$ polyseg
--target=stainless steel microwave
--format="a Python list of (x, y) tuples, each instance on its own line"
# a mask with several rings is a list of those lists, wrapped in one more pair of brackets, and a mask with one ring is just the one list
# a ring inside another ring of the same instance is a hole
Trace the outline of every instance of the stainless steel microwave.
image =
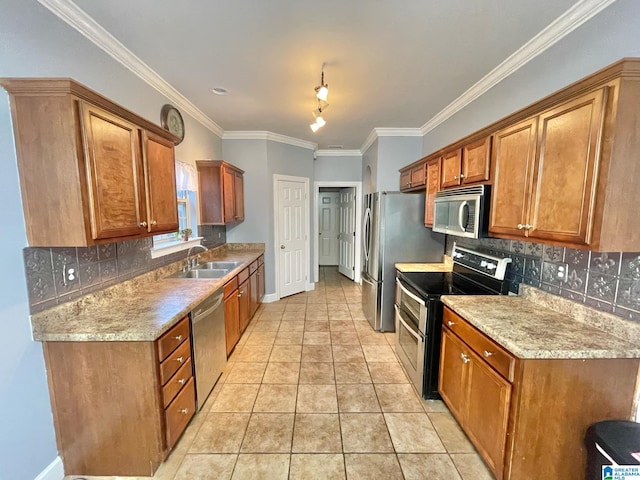
[(434, 204), (434, 218), (433, 231), (462, 237), (475, 238), (486, 236), (488, 226), (490, 185), (485, 185), (474, 186), (443, 190), (436, 193)]

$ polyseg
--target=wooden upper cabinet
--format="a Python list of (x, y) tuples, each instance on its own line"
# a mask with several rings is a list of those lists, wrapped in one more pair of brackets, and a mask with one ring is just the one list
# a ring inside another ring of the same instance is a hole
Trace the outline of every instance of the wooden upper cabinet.
[(400, 191), (417, 190), (422, 190), (426, 181), (426, 164), (422, 160), (419, 164), (411, 166), (400, 171)]
[(400, 172), (400, 190), (403, 191), (407, 190), (411, 188), (411, 169), (409, 168)]
[(546, 111), (535, 117), (495, 133), (493, 158), (494, 168), (492, 200), (489, 231), (492, 233), (526, 237), (576, 245), (587, 245), (591, 242), (597, 181), (596, 174), (600, 157), (600, 147), (603, 130), (603, 119), (606, 89), (601, 88)]
[(199, 194), (201, 223), (217, 225), (244, 221), (244, 202), (243, 171), (228, 163), (220, 160), (204, 160), (196, 162), (199, 181)]
[(442, 188), (459, 186), (462, 182), (460, 177), (462, 165), (462, 149), (457, 149), (447, 153), (442, 156), (441, 177), (441, 186)]
[(462, 184), (469, 184), (489, 181), (490, 175), (490, 164), (491, 136), (486, 137), (466, 145), (462, 148), (462, 165), (460, 177)]
[(175, 178), (173, 145), (177, 138), (170, 133), (70, 79), (6, 79), (0, 79), (0, 85), (9, 92), (28, 242), (30, 246), (83, 246), (177, 230), (177, 200), (175, 196)]
[(435, 195), (440, 189), (440, 181), (441, 159), (437, 158), (427, 162), (426, 167), (426, 186), (425, 209), (425, 226), (432, 227), (434, 220), (434, 205)]

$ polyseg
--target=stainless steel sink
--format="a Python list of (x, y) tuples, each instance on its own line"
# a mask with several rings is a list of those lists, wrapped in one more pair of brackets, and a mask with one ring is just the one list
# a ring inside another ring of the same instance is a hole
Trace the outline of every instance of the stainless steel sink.
[(186, 271), (180, 271), (169, 276), (169, 278), (207, 278), (212, 279), (221, 278), (225, 276), (229, 271), (229, 269), (215, 268), (210, 269), (202, 268), (197, 268)]
[(196, 269), (221, 269), (232, 270), (238, 266), (243, 262), (235, 261), (210, 261), (212, 262), (201, 263)]

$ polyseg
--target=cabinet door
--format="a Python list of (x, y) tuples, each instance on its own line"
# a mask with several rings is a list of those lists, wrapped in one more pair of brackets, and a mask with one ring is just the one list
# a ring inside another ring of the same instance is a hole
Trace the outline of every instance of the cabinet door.
[(262, 300), (265, 294), (265, 279), (264, 264), (261, 264), (258, 269), (257, 273), (258, 277), (258, 303), (262, 303)]
[(236, 217), (235, 204), (236, 202), (234, 190), (235, 184), (235, 178), (234, 171), (223, 167), (222, 169), (223, 201), (224, 223), (236, 222)]
[(473, 441), (485, 460), (498, 478), (502, 478), (508, 420), (512, 386), (489, 366), (477, 355), (469, 349), (467, 354), (470, 360), (467, 364), (467, 379), (468, 385), (467, 410), (465, 418), (465, 428), (469, 436)]
[(432, 227), (434, 220), (434, 206), (435, 194), (440, 190), (440, 176), (441, 160), (439, 157), (438, 159), (429, 161), (426, 166), (426, 187), (425, 210), (425, 226)]
[(462, 165), (461, 164), (462, 151), (461, 148), (443, 155), (442, 159), (441, 180), (441, 188), (459, 186), (461, 182), (460, 174)]
[(239, 222), (244, 221), (244, 197), (243, 174), (239, 172), (234, 172), (234, 183), (235, 205), (235, 213), (236, 217), (235, 220)]
[(198, 181), (198, 193), (200, 212), (200, 220), (201, 224), (216, 225), (224, 224), (222, 185), (222, 169), (220, 165), (210, 161), (197, 161)]
[(426, 168), (424, 163), (419, 165), (412, 168), (411, 171), (411, 187), (417, 187), (425, 185), (426, 175)]
[(177, 201), (174, 145), (169, 141), (149, 132), (143, 132), (143, 155), (147, 195), (148, 231), (156, 233), (178, 231)]
[(258, 294), (259, 296), (258, 283), (258, 272), (257, 270), (251, 275), (249, 280), (250, 284), (250, 315), (252, 318), (258, 308), (259, 303), (259, 299)]
[(493, 183), (491, 196), (489, 232), (497, 234), (505, 234), (517, 236), (524, 236), (527, 231), (523, 228), (517, 228), (527, 223), (533, 179), (533, 165), (536, 142), (537, 118), (531, 118), (497, 132), (494, 136), (492, 159), (492, 175)]
[(239, 305), (238, 290), (236, 290), (228, 296), (224, 301), (225, 334), (226, 340), (226, 350), (227, 356), (229, 355), (237, 343), (240, 337)]
[(490, 177), (490, 160), (491, 138), (490, 136), (483, 139), (476, 141), (464, 146), (462, 150), (462, 163), (461, 176), (463, 184), (467, 184), (488, 181)]
[(239, 305), (239, 318), (240, 332), (243, 333), (248, 325), (250, 318), (250, 285), (248, 279), (240, 285), (238, 289)]
[(534, 189), (532, 197), (532, 211), (529, 222), (531, 226), (528, 233), (531, 237), (570, 243), (589, 244), (592, 230), (595, 192), (604, 114), (603, 106), (606, 92), (603, 88), (559, 106), (540, 115), (538, 141), (535, 169)]
[(144, 185), (141, 168), (139, 130), (135, 125), (92, 105), (81, 102), (83, 119), (82, 130), (89, 187), (90, 213), (93, 239), (107, 239), (135, 235), (146, 232), (146, 218)]
[(466, 407), (467, 386), (466, 382), (464, 357), (466, 349), (463, 343), (459, 340), (448, 329), (443, 328), (439, 371), (438, 388), (440, 394), (452, 413), (460, 423), (464, 423), (464, 414)]
[(402, 171), (400, 174), (400, 190), (405, 190), (410, 188), (411, 186), (411, 171), (409, 168), (408, 170)]

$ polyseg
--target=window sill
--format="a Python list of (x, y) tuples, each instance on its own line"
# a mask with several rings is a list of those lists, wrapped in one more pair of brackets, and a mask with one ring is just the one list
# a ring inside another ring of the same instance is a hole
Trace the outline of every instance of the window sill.
[(151, 248), (151, 258), (153, 259), (157, 258), (182, 251), (187, 250), (192, 247), (201, 244), (202, 237), (195, 237), (187, 241), (183, 241), (179, 240), (177, 241), (164, 243), (159, 246)]

